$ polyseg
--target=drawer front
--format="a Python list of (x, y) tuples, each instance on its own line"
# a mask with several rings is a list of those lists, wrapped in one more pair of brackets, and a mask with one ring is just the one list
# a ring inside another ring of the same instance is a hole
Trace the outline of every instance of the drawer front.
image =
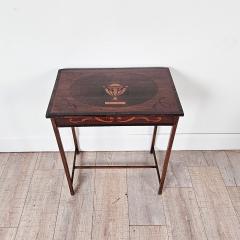
[(76, 117), (67, 117), (55, 118), (55, 119), (57, 126), (63, 127), (72, 126), (116, 126), (121, 125), (125, 126), (130, 125), (173, 125), (175, 121), (176, 117), (174, 116), (121, 116), (80, 116)]

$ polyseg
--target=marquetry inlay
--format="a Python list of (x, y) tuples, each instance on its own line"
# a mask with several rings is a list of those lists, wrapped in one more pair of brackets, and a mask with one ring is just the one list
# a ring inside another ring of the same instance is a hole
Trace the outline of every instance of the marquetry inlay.
[(146, 122), (151, 123), (157, 123), (161, 121), (162, 119), (162, 117), (157, 117), (153, 116), (149, 117), (143, 116), (138, 116), (124, 117), (126, 116), (120, 117), (111, 117), (113, 116), (107, 117), (100, 117), (97, 116), (93, 117), (83, 117), (73, 118), (69, 118), (69, 122), (72, 123), (78, 124), (83, 123), (91, 122), (110, 123), (129, 123), (137, 120)]

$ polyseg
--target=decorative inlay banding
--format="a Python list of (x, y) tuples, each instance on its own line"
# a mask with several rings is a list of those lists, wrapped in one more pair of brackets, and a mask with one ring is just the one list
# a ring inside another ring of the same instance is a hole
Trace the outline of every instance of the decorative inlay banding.
[(95, 122), (108, 123), (127, 123), (131, 122), (142, 121), (150, 123), (157, 123), (161, 121), (162, 119), (162, 117), (150, 117), (140, 116), (122, 117), (113, 117), (109, 116), (111, 117), (89, 117), (75, 118), (71, 118), (70, 117), (69, 122), (74, 124), (89, 123)]
[(94, 117), (95, 120), (99, 122), (107, 123), (111, 123), (114, 122), (114, 117), (104, 117), (106, 118), (98, 117)]
[(83, 123), (87, 121), (92, 121), (92, 117), (88, 117), (86, 118), (77, 118), (79, 119), (71, 118), (70, 117), (69, 122), (72, 123), (78, 124), (79, 123)]
[(117, 117), (117, 122), (125, 123), (126, 122), (130, 122), (136, 120), (145, 120), (147, 122), (159, 122), (161, 119), (161, 117), (156, 117), (152, 118), (154, 117), (150, 118), (146, 117), (140, 117), (142, 116), (137, 117), (133, 116), (133, 117), (126, 118), (122, 117)]

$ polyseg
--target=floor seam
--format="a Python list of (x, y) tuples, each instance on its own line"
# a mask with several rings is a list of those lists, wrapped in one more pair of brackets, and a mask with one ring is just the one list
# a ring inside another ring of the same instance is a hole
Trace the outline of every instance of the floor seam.
[(39, 157), (39, 153), (35, 153), (38, 155), (36, 157), (34, 166), (32, 174), (30, 178), (30, 181), (29, 182), (27, 194), (26, 194), (23, 207), (20, 218), (19, 217), (19, 221), (17, 227), (17, 228), (14, 239), (16, 239), (16, 238), (19, 228), (23, 214), (25, 207), (26, 201), (29, 194), (29, 192), (32, 181), (35, 171), (35, 166), (36, 168), (37, 161)]

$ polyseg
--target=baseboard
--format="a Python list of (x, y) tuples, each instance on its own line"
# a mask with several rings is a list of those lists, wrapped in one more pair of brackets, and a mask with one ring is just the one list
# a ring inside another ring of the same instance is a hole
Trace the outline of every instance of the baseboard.
[[(81, 138), (80, 146), (83, 151), (130, 151), (149, 150), (151, 142), (151, 134), (127, 134), (129, 135), (112, 136), (100, 135), (94, 136), (82, 135)], [(173, 149), (178, 150), (209, 150), (232, 149), (240, 149), (240, 134), (183, 134), (177, 134), (174, 142)], [(54, 137), (50, 138), (46, 138), (32, 137), (33, 138), (13, 139), (0, 139), (0, 152), (21, 152), (28, 151), (26, 152), (37, 151), (57, 151), (58, 149)], [(169, 134), (159, 134), (157, 137), (156, 148), (159, 149), (166, 149)], [(72, 150), (73, 148), (72, 139), (68, 136), (64, 136), (63, 139), (65, 150)]]

